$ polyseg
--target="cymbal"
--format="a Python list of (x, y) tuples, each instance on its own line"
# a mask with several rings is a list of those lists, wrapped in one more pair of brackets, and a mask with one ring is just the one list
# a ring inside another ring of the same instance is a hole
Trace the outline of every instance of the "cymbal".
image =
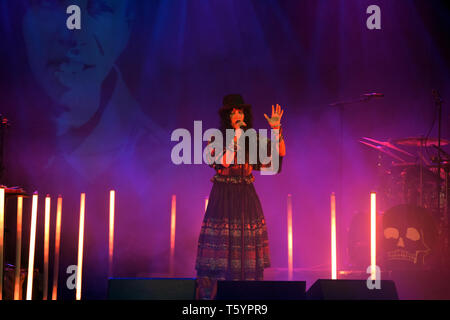
[(390, 156), (399, 161), (404, 162), (405, 162), (405, 160), (398, 156), (393, 153), (385, 147), (383, 146), (379, 146), (373, 145), (367, 142), (360, 140), (359, 142), (377, 150), (386, 154)]
[[(402, 153), (411, 157), (415, 157), (415, 156), (406, 151), (399, 148), (387, 141), (381, 141), (366, 137), (361, 138), (364, 139), (372, 143), (381, 145)], [(360, 142), (362, 142), (361, 140)]]
[[(441, 169), (442, 168), (450, 167), (450, 161), (442, 161), (440, 165)], [(434, 168), (438, 168), (439, 166), (439, 164), (434, 163), (432, 164), (427, 167)]]
[(413, 162), (405, 162), (401, 163), (392, 163), (392, 166), (397, 167), (419, 167), (419, 165), (417, 163)]
[[(438, 146), (438, 139), (436, 138), (416, 137), (408, 137), (410, 138), (405, 138), (394, 140), (394, 143), (406, 146), (423, 147), (430, 147), (434, 145)], [(441, 139), (441, 146), (447, 145), (450, 144), (450, 141), (445, 139)]]

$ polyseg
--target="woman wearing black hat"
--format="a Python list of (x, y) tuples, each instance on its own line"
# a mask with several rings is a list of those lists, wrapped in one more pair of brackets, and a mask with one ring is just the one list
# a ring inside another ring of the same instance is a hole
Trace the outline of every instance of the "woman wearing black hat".
[[(272, 161), (263, 165), (259, 160), (254, 164), (249, 163), (249, 151), (245, 150), (245, 163), (241, 164), (237, 160), (240, 137), (245, 137), (244, 132), (252, 127), (252, 117), (251, 106), (245, 103), (240, 95), (226, 95), (223, 101), (223, 106), (219, 111), (221, 122), (221, 130), (224, 138), (226, 129), (234, 129), (235, 136), (232, 144), (220, 150), (209, 148), (208, 152), (216, 161), (210, 165), (216, 170), (216, 174), (211, 180), (213, 184), (201, 229), (198, 245), (196, 264), (197, 276), (197, 299), (214, 299), (216, 295), (216, 288), (217, 280), (263, 280), (264, 268), (270, 267), (270, 262), (267, 229), (260, 201), (253, 185), (254, 177), (251, 170), (273, 170)], [(278, 168), (274, 169), (275, 173), (281, 172), (282, 162), (286, 152), (280, 121), (283, 114), (281, 106), (272, 107), (272, 117), (264, 115), (272, 129), (278, 134), (275, 138), (275, 149), (278, 156)], [(273, 158), (270, 150), (272, 141), (257, 135), (257, 148), (267, 148), (266, 154)], [(235, 159), (230, 165), (230, 159)]]

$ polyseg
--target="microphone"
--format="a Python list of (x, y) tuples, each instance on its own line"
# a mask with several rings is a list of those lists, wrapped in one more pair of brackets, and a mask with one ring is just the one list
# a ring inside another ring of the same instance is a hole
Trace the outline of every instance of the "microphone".
[(382, 93), (367, 93), (362, 95), (363, 97), (372, 98), (383, 98), (384, 96), (384, 94)]
[(243, 121), (239, 120), (235, 123), (238, 124), (242, 124), (239, 126), (243, 127), (246, 127), (246, 125)]

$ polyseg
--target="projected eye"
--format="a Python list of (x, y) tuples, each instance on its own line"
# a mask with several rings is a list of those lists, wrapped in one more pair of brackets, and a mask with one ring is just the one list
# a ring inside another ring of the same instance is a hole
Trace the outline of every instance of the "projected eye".
[(114, 13), (114, 10), (112, 6), (107, 4), (107, 1), (103, 0), (89, 0), (88, 3), (87, 7), (88, 13), (92, 16), (96, 16), (107, 13), (111, 13), (110, 14)]
[(389, 227), (384, 230), (384, 235), (386, 239), (398, 239), (399, 235), (399, 233), (398, 229), (391, 227)]

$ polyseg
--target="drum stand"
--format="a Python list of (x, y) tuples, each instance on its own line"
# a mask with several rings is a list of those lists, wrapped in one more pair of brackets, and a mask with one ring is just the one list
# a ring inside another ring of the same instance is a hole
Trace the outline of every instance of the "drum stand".
[(444, 187), (445, 201), (444, 208), (441, 207), (441, 199), (442, 187), (441, 183), (442, 155), (443, 151), (441, 147), (441, 140), (442, 118), (442, 107), (443, 101), (438, 91), (433, 88), (432, 93), (435, 104), (438, 110), (438, 130), (437, 161), (438, 165), (437, 178), (438, 182), (437, 185), (438, 199), (437, 197), (438, 204), (437, 208), (442, 219), (443, 225), (443, 230), (442, 230), (444, 238), (443, 241), (443, 251), (445, 255), (445, 263), (450, 265), (450, 236), (449, 223), (450, 219), (449, 204), (449, 184), (448, 180), (449, 176), (448, 167), (449, 163), (448, 162), (444, 168), (445, 172), (445, 182)]

